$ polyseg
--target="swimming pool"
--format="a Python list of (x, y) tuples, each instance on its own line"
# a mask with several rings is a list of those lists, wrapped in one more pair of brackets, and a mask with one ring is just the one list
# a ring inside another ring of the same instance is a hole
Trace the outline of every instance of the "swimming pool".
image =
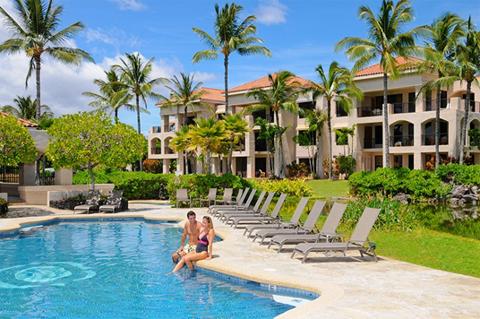
[(25, 229), (20, 234), (0, 239), (0, 318), (195, 318), (271, 318), (292, 308), (292, 304), (315, 298), (314, 294), (266, 286), (236, 279), (208, 271), (191, 272), (186, 270), (174, 275), (169, 273), (172, 268), (170, 253), (178, 247), (181, 229), (165, 224), (148, 223), (143, 221), (76, 221), (56, 223), (40, 229)]

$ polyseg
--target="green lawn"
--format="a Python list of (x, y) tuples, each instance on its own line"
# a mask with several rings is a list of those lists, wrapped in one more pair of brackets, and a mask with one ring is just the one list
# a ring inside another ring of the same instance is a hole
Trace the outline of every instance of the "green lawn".
[(306, 183), (313, 189), (315, 197), (323, 198), (340, 197), (347, 197), (349, 189), (347, 180), (332, 181), (327, 179), (328, 180), (311, 180)]
[(371, 234), (371, 240), (377, 242), (377, 254), (408, 262), (432, 268), (478, 277), (480, 277), (480, 241), (446, 233), (425, 229), (417, 229), (411, 232), (387, 232), (377, 231)]

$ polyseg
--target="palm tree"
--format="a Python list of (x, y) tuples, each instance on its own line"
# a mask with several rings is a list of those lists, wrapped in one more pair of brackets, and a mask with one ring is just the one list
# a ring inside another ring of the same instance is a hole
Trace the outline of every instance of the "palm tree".
[[(326, 74), (321, 64), (315, 69), (320, 79), (319, 83), (311, 82), (306, 91), (311, 91), (313, 100), (323, 96), (327, 102), (327, 116), (328, 138), (328, 176), (331, 180), (333, 178), (332, 169), (332, 134), (331, 113), (332, 101), (335, 100), (337, 107), (342, 107), (347, 113), (353, 104), (353, 99), (361, 99), (362, 93), (353, 81), (353, 76), (351, 72), (334, 61), (329, 66), (328, 74)], [(319, 175), (322, 163), (318, 163), (320, 159), (317, 153), (317, 176)], [(320, 149), (319, 143), (321, 143), (320, 138), (317, 141), (317, 148)]]
[[(464, 21), (456, 15), (451, 13), (446, 13), (438, 19), (433, 22), (430, 26), (425, 27), (426, 33), (426, 38), (427, 42), (424, 51), (425, 60), (419, 68), (420, 71), (428, 71), (437, 73), (439, 78), (443, 77), (442, 71), (445, 67), (446, 63), (453, 61), (456, 49), (460, 39), (464, 34)], [(441, 87), (435, 84), (439, 84), (434, 80), (428, 82), (421, 88), (420, 92), (430, 92), (436, 88), (437, 96), (436, 114), (435, 121), (435, 167), (440, 166), (440, 154), (439, 150), (440, 134)]]
[(327, 116), (324, 111), (316, 109), (314, 110), (310, 110), (306, 112), (305, 117), (308, 127), (308, 132), (314, 134), (315, 134), (316, 145), (315, 158), (316, 156), (315, 164), (315, 168), (312, 164), (312, 173), (318, 178), (323, 177), (323, 168), (322, 166), (323, 162), (321, 146), (322, 146), (321, 137), (325, 121), (327, 120)]
[[(121, 80), (128, 89), (129, 93), (135, 97), (135, 105), (137, 116), (137, 130), (140, 135), (141, 133), (141, 123), (140, 114), (141, 110), (140, 105), (140, 99), (142, 99), (146, 109), (147, 105), (147, 98), (153, 98), (159, 96), (153, 92), (154, 86), (160, 84), (161, 80), (160, 78), (150, 79), (153, 66), (153, 59), (151, 59), (144, 61), (140, 54), (136, 53), (126, 54), (126, 59), (120, 58), (121, 64), (117, 64), (112, 67), (114, 70), (119, 72)], [(139, 166), (142, 171), (142, 162), (141, 160)]]
[[(12, 33), (13, 37), (0, 44), (0, 52), (13, 53), (17, 53), (23, 51), (30, 58), (28, 71), (26, 79), (26, 87), (34, 69), (36, 76), (36, 119), (39, 120), (41, 116), (41, 72), (42, 58), (44, 54), (64, 63), (72, 64), (78, 64), (84, 59), (94, 61), (88, 53), (78, 48), (64, 47), (64, 43), (84, 28), (82, 23), (76, 22), (59, 31), (56, 30), (60, 22), (60, 17), (63, 12), (63, 7), (53, 5), (53, 0), (46, 1), (40, 0), (16, 0), (14, 2), (16, 11), (13, 15), (0, 6), (0, 16), (2, 16), (6, 25)], [(15, 20), (14, 15), (20, 18)]]
[[(247, 93), (247, 96), (255, 98), (258, 102), (251, 107), (255, 109), (266, 109), (268, 114), (270, 109), (273, 111), (277, 125), (281, 126), (279, 115), (280, 110), (296, 113), (298, 109), (298, 106), (296, 101), (299, 94), (299, 88), (300, 84), (295, 80), (295, 75), (288, 71), (281, 71), (275, 74), (269, 74), (268, 77), (270, 83), (270, 87), (268, 90), (262, 89), (255, 89)], [(281, 178), (285, 177), (285, 167), (283, 149), (282, 134), (277, 134), (276, 141), (277, 146), (275, 147), (278, 161), (275, 161), (275, 175)]]
[[(24, 97), (18, 96), (13, 100), (15, 105), (6, 105), (0, 108), (0, 111), (6, 112), (11, 114), (18, 118), (26, 119), (31, 120), (35, 120), (36, 116), (37, 103), (30, 96)], [(41, 115), (41, 119), (51, 118), (53, 117), (53, 113), (47, 105), (42, 105), (43, 112)]]
[(450, 87), (457, 81), (466, 82), (465, 114), (460, 132), (459, 159), (459, 163), (463, 164), (464, 160), (464, 149), (466, 142), (469, 114), (471, 107), (471, 99), (472, 83), (480, 87), (480, 82), (477, 77), (480, 75), (480, 32), (476, 30), (470, 17), (466, 24), (465, 35), (462, 42), (456, 48), (453, 61), (447, 60), (442, 64), (441, 72), (443, 76), (437, 79), (433, 84), (436, 87)]
[(215, 5), (215, 11), (216, 15), (214, 27), (214, 35), (210, 35), (206, 32), (198, 28), (193, 28), (193, 31), (206, 43), (209, 48), (195, 53), (192, 59), (194, 63), (207, 59), (216, 59), (220, 53), (223, 55), (224, 61), (225, 111), (228, 115), (229, 104), (228, 89), (228, 80), (229, 58), (232, 53), (237, 52), (241, 55), (261, 54), (267, 56), (271, 56), (270, 50), (260, 44), (264, 42), (259, 38), (255, 36), (256, 30), (256, 26), (253, 24), (256, 19), (253, 15), (248, 16), (239, 23), (239, 17), (243, 7), (234, 3), (230, 4), (227, 3), (221, 10), (218, 4)]
[(211, 158), (212, 154), (221, 154), (223, 149), (226, 137), (225, 127), (223, 121), (218, 121), (214, 117), (210, 118), (197, 118), (195, 121), (195, 125), (192, 125), (188, 133), (190, 141), (189, 149), (193, 151), (198, 149), (201, 152), (201, 156), (204, 160), (204, 170), (207, 174), (211, 173)]
[(354, 71), (358, 70), (375, 60), (379, 59), (383, 72), (383, 135), (384, 139), (383, 146), (383, 166), (388, 167), (390, 162), (389, 155), (389, 136), (387, 99), (388, 97), (388, 77), (394, 79), (398, 77), (400, 72), (396, 58), (401, 57), (409, 58), (416, 50), (414, 36), (421, 30), (417, 28), (407, 32), (401, 33), (401, 28), (403, 27), (413, 19), (413, 11), (409, 0), (400, 0), (396, 3), (391, 0), (383, 0), (377, 16), (368, 6), (361, 6), (359, 10), (359, 17), (367, 22), (368, 30), (368, 38), (348, 37), (340, 41), (337, 45), (337, 49), (346, 49), (347, 54), (351, 60), (355, 60)]
[(129, 103), (133, 97), (129, 92), (128, 88), (121, 82), (117, 73), (113, 68), (108, 71), (105, 71), (106, 79), (107, 80), (95, 79), (94, 82), (98, 87), (99, 93), (91, 92), (85, 92), (82, 94), (93, 99), (93, 101), (89, 103), (89, 105), (104, 112), (111, 114), (113, 111), (115, 122), (118, 123), (118, 112), (121, 107), (126, 107), (130, 110), (134, 110), (134, 106)]
[[(189, 75), (184, 73), (180, 73), (180, 78), (175, 75), (171, 79), (165, 78), (161, 78), (161, 80), (165, 86), (169, 91), (169, 98), (159, 94), (161, 108), (162, 107), (176, 107), (177, 111), (177, 121), (180, 126), (179, 106), (183, 106), (184, 109), (183, 126), (187, 126), (188, 112), (188, 107), (207, 105), (201, 102), (201, 98), (204, 93), (201, 89), (202, 82), (195, 83), (194, 75)], [(185, 174), (188, 169), (188, 158), (186, 153), (184, 156)]]
[(235, 146), (239, 144), (245, 136), (245, 135), (249, 130), (248, 123), (242, 118), (242, 114), (230, 114), (225, 116), (223, 120), (225, 128), (227, 139), (228, 144), (227, 149), (228, 154), (227, 163), (226, 168), (227, 166), (227, 173), (231, 173), (232, 156)]
[(175, 137), (173, 137), (170, 141), (169, 145), (171, 149), (177, 153), (182, 153), (184, 154), (185, 162), (185, 174), (188, 174), (188, 157), (191, 150), (190, 147), (192, 143), (191, 144), (190, 136), (189, 132), (190, 128), (189, 126), (184, 126), (175, 132)]

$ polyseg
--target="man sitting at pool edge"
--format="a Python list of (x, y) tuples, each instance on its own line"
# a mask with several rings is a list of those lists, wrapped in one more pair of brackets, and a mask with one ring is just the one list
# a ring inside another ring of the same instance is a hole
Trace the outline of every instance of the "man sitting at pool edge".
[[(176, 263), (184, 256), (189, 253), (196, 251), (196, 247), (198, 240), (198, 236), (200, 232), (201, 224), (197, 222), (195, 212), (189, 211), (187, 214), (187, 220), (184, 226), (183, 232), (181, 237), (181, 241), (180, 248), (172, 254), (172, 262)], [(189, 243), (185, 244), (186, 238), (188, 235), (188, 242)]]

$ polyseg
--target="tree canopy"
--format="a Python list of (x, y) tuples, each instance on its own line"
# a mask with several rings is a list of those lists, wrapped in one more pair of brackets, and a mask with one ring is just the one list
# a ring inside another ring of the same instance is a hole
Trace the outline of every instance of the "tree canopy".
[(26, 128), (22, 126), (14, 116), (10, 115), (4, 116), (0, 115), (0, 166), (17, 166), (23, 163), (30, 163), (36, 160), (37, 152), (34, 141)]

